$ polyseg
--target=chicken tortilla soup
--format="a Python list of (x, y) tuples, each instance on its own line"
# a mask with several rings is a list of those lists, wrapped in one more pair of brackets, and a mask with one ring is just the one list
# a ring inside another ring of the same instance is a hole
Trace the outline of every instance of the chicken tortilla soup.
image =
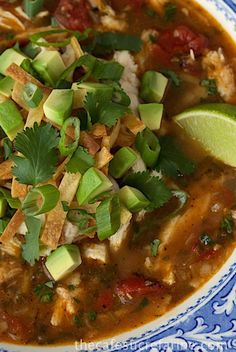
[(234, 250), (236, 237), (236, 46), (220, 25), (194, 1), (186, 0), (44, 0), (2, 1), (0, 5), (0, 282), (0, 338), (2, 342), (31, 345), (42, 345), (72, 343), (77, 340), (90, 341), (113, 336), (140, 326), (164, 314), (192, 294), (216, 273)]

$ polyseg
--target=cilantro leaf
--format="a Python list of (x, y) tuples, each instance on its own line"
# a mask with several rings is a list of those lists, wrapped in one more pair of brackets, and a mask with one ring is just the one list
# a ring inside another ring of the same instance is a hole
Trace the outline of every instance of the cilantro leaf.
[(234, 229), (234, 222), (233, 218), (231, 214), (227, 214), (226, 217), (225, 215), (221, 222), (221, 230), (227, 233), (228, 234), (232, 234)]
[(168, 69), (164, 69), (160, 71), (163, 75), (170, 79), (175, 86), (178, 87), (179, 87), (181, 83), (181, 79), (180, 78), (173, 70)]
[(16, 135), (15, 146), (16, 150), (24, 156), (11, 156), (15, 164), (12, 170), (18, 181), (23, 184), (35, 185), (48, 180), (52, 177), (57, 163), (57, 153), (56, 148), (58, 144), (58, 134), (54, 128), (50, 125), (38, 125), (36, 122), (32, 128), (26, 128), (26, 130)]
[(159, 208), (169, 201), (172, 197), (172, 193), (171, 191), (159, 177), (152, 176), (148, 170), (144, 172), (140, 172), (131, 174), (125, 179), (125, 183), (130, 186), (134, 187), (140, 190), (151, 202), (150, 210), (152, 209)]
[(55, 284), (55, 282), (51, 281), (47, 282), (46, 283), (37, 285), (34, 289), (34, 292), (38, 297), (42, 303), (48, 303), (52, 301), (54, 293), (53, 289)]
[(164, 8), (165, 11), (164, 18), (167, 22), (168, 21), (172, 20), (175, 15), (177, 11), (177, 7), (176, 5), (171, 3), (167, 3)]
[(85, 100), (85, 108), (90, 118), (92, 124), (98, 122), (104, 124), (109, 127), (113, 126), (119, 118), (123, 117), (125, 113), (129, 111), (128, 107), (111, 101), (105, 94), (100, 92), (98, 93), (88, 93)]
[(35, 261), (39, 259), (39, 237), (41, 229), (41, 220), (38, 219), (34, 217), (26, 217), (25, 221), (27, 228), (28, 232), (25, 236), (25, 244), (22, 245), (22, 255), (23, 257), (29, 264), (34, 265)]
[(204, 79), (200, 82), (201, 86), (202, 86), (207, 88), (208, 90), (208, 95), (212, 96), (216, 95), (218, 91), (217, 88), (216, 82), (215, 79)]
[(196, 167), (194, 163), (181, 151), (176, 143), (174, 138), (171, 136), (165, 136), (160, 138), (161, 150), (157, 167), (157, 170), (161, 171), (164, 175), (176, 178), (181, 175), (189, 175), (193, 173)]

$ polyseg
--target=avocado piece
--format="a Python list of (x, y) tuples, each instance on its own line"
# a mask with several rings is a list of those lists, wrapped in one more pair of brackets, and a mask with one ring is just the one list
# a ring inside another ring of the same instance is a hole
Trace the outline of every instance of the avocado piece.
[(35, 58), (32, 63), (33, 68), (34, 68), (43, 80), (51, 86), (54, 87), (62, 73), (66, 70), (66, 67), (58, 51), (42, 51), (42, 52), (38, 54)]
[(13, 63), (17, 64), (19, 66), (22, 64), (23, 60), (27, 58), (27, 57), (19, 52), (15, 49), (13, 48), (11, 48), (6, 50), (1, 54), (0, 59), (0, 73), (4, 75), (6, 75), (7, 68)]
[(111, 181), (99, 170), (93, 167), (92, 167), (87, 170), (83, 176), (76, 194), (79, 205), (87, 204), (88, 203), (98, 196), (103, 193), (111, 190), (113, 185)]
[(152, 103), (158, 103), (163, 99), (168, 83), (168, 79), (162, 74), (158, 72), (154, 71), (146, 71), (142, 78), (141, 85), (141, 92), (140, 94), (142, 98), (145, 102)]
[(88, 82), (85, 82), (81, 83), (73, 83), (72, 88), (73, 91), (74, 89), (74, 97), (73, 108), (81, 108), (84, 106), (84, 102), (85, 98), (88, 93), (101, 93), (105, 96), (110, 100), (112, 99), (113, 93), (114, 88), (110, 86), (105, 84), (100, 83)]
[(10, 98), (12, 94), (13, 89), (15, 82), (15, 81), (10, 77), (7, 76), (0, 80), (0, 94), (4, 95), (5, 97)]
[(0, 197), (0, 218), (3, 218), (5, 215), (7, 207), (7, 202), (5, 198), (4, 197)]
[(160, 129), (163, 112), (164, 107), (163, 104), (154, 103), (150, 103), (148, 104), (139, 104), (138, 108), (140, 115), (141, 119), (147, 127), (151, 130), (156, 130)]
[(59, 247), (49, 255), (46, 261), (45, 265), (50, 274), (53, 278), (55, 281), (59, 281), (72, 272), (82, 263), (80, 252), (78, 246), (71, 244), (67, 244)]
[(43, 108), (44, 110), (45, 116), (51, 121), (60, 126), (62, 126), (64, 121), (70, 116), (72, 110), (73, 98), (73, 92), (72, 90), (56, 89), (58, 90), (53, 90), (44, 104)]
[(80, 146), (74, 153), (69, 161), (66, 165), (66, 170), (69, 172), (78, 172), (82, 174), (83, 175), (90, 167), (94, 166), (95, 162), (95, 160), (93, 156), (91, 155), (85, 150)]
[(119, 190), (119, 196), (121, 201), (130, 212), (135, 213), (140, 211), (146, 208), (150, 203), (150, 201), (144, 196), (142, 192), (141, 192), (137, 189), (129, 186), (125, 186)]
[(117, 179), (122, 177), (133, 165), (136, 161), (137, 159), (137, 155), (133, 149), (129, 147), (123, 147), (117, 151), (114, 156), (110, 163), (109, 168), (109, 173), (110, 173), (112, 177), (117, 178)]
[(11, 100), (5, 100), (0, 103), (0, 125), (5, 133), (11, 141), (16, 137), (17, 133), (23, 130), (24, 124), (23, 118), (22, 117), (15, 103)]

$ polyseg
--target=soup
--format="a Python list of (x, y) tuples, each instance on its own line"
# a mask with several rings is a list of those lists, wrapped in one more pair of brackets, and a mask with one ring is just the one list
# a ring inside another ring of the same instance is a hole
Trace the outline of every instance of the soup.
[(135, 328), (164, 314), (198, 289), (220, 268), (235, 248), (235, 200), (236, 178), (234, 160), (227, 162), (218, 156), (214, 150), (208, 151), (173, 120), (174, 116), (201, 103), (216, 108), (222, 103), (235, 104), (235, 45), (219, 25), (193, 1), (115, 0), (108, 1), (62, 0), (42, 2), (1, 1), (0, 25), (1, 29), (0, 90), (1, 161), (0, 166), (0, 331), (1, 341), (32, 345), (63, 344), (81, 340), (90, 341), (112, 336)]

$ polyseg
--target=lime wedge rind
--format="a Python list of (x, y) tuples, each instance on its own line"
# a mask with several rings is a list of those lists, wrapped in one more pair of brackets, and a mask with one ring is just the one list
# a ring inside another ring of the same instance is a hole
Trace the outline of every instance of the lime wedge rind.
[(181, 127), (183, 128), (190, 137), (198, 141), (206, 151), (214, 157), (229, 165), (236, 167), (236, 106), (228, 104), (205, 104), (187, 110), (174, 117), (174, 121)]

